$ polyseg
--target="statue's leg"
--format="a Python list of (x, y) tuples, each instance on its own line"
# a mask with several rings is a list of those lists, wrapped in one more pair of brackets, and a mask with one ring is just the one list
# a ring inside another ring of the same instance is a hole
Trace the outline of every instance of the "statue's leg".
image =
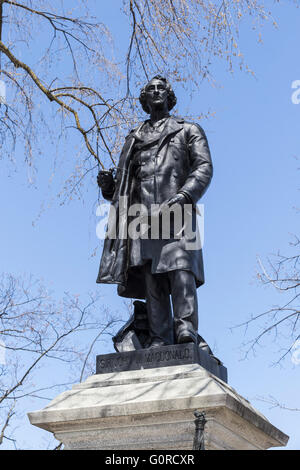
[(178, 343), (185, 342), (197, 342), (198, 320), (198, 306), (196, 282), (193, 273), (189, 271), (179, 270), (168, 272), (170, 282), (174, 319), (174, 324), (176, 339)]
[(174, 343), (173, 332), (173, 323), (169, 292), (168, 276), (164, 274), (151, 274), (151, 263), (147, 263), (144, 267), (145, 282), (146, 288), (146, 298), (150, 338), (153, 345), (165, 345)]

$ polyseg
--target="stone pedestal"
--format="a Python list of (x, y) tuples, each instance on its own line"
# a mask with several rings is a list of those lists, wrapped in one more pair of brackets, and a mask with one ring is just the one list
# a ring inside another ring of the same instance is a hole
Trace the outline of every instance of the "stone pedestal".
[(53, 433), (57, 439), (63, 443), (66, 449), (138, 450), (142, 449), (165, 450), (192, 450), (195, 430), (194, 417), (194, 410), (205, 411), (207, 422), (205, 429), (205, 446), (207, 450), (260, 450), (286, 445), (288, 437), (276, 428), (247, 401), (223, 381), (210, 373), (197, 363), (174, 366), (100, 374), (89, 377), (84, 383), (75, 386), (57, 397), (43, 410), (29, 413), (30, 422)]

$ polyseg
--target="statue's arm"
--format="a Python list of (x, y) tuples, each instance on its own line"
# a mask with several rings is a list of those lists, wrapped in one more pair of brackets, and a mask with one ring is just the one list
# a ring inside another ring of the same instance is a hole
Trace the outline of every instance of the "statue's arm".
[(190, 165), (191, 170), (184, 184), (180, 190), (180, 192), (186, 195), (195, 204), (202, 197), (209, 185), (213, 174), (213, 167), (208, 142), (204, 131), (198, 124), (191, 124), (187, 132), (187, 141), (189, 153)]

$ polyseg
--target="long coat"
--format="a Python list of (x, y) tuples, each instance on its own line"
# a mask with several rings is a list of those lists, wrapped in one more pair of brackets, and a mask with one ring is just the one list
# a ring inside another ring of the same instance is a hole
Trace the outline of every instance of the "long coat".
[[(210, 153), (206, 136), (202, 128), (197, 124), (187, 122), (182, 119), (171, 116), (167, 121), (160, 137), (156, 155), (156, 164), (153, 184), (155, 188), (155, 203), (161, 204), (181, 191), (190, 197), (195, 211), (195, 205), (203, 195), (210, 183), (213, 171)], [(106, 238), (101, 259), (97, 283), (109, 283), (118, 284), (118, 294), (124, 297), (145, 299), (145, 289), (142, 270), (129, 268), (129, 258), (130, 240), (118, 236), (119, 224), (119, 210), (123, 210), (119, 204), (121, 195), (130, 199), (133, 177), (132, 173), (133, 151), (134, 145), (142, 127), (143, 123), (131, 131), (127, 137), (120, 156), (115, 184), (115, 189), (111, 201), (116, 216), (116, 239)], [(172, 248), (166, 252), (162, 251), (161, 259), (158, 260), (161, 273), (175, 269), (185, 269), (190, 270), (195, 274), (197, 288), (204, 283), (202, 249), (192, 250), (186, 249), (184, 237), (172, 243)], [(141, 202), (148, 207), (149, 197), (153, 198), (153, 192), (145, 187), (141, 194)], [(121, 218), (122, 222), (126, 223), (126, 213), (125, 218)]]

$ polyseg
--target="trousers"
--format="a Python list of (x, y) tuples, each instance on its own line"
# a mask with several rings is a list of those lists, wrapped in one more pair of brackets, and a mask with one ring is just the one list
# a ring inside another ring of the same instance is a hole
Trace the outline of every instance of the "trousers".
[[(191, 271), (183, 270), (176, 270), (158, 274), (151, 274), (151, 261), (144, 265), (144, 271), (146, 290), (146, 300), (150, 339), (160, 341), (166, 344), (174, 344), (182, 333), (187, 333), (195, 342), (197, 341), (198, 321), (198, 306), (196, 282), (194, 275)], [(171, 296), (173, 311), (173, 317), (172, 314), (170, 296)]]

